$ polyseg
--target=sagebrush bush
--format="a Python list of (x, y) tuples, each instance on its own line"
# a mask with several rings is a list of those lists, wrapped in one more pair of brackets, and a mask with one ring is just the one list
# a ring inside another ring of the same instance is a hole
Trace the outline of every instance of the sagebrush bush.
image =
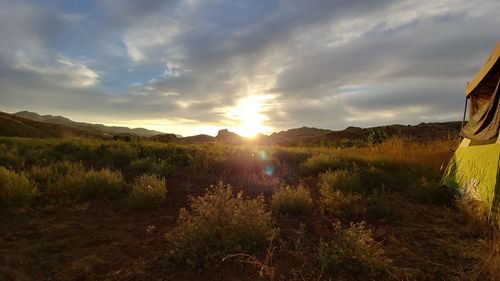
[(122, 174), (118, 171), (113, 171), (107, 168), (99, 170), (93, 170), (85, 171), (81, 165), (76, 164), (72, 164), (64, 167), (69, 169), (63, 172), (61, 176), (53, 183), (47, 186), (47, 195), (51, 198), (63, 201), (68, 199), (72, 200), (87, 199), (113, 199), (118, 197), (124, 193), (124, 186), (125, 186)]
[(344, 270), (350, 272), (360, 272), (374, 276), (379, 274), (389, 265), (390, 260), (384, 256), (384, 252), (372, 237), (371, 231), (365, 227), (364, 221), (356, 224), (351, 223), (349, 227), (345, 228), (338, 222), (334, 226), (334, 233), (332, 238), (325, 240), (321, 240), (317, 249), (316, 257), (322, 268), (330, 272), (335, 272), (340, 270)]
[(273, 192), (271, 204), (274, 210), (279, 213), (304, 214), (310, 213), (313, 209), (313, 201), (310, 193), (308, 189), (301, 183), (297, 188), (292, 188), (289, 186), (282, 186), (277, 189)]
[(114, 199), (118, 197), (123, 194), (124, 188), (124, 182), (122, 174), (118, 171), (114, 171), (106, 168), (99, 170), (89, 170), (85, 175), (85, 181), (84, 186), (81, 191), (81, 198), (90, 199), (88, 198), (110, 199)]
[(387, 190), (383, 187), (373, 189), (372, 194), (366, 197), (365, 199), (367, 207), (367, 212), (370, 218), (381, 219), (391, 220), (397, 218), (393, 201), (390, 200), (393, 198), (389, 198)]
[(245, 199), (241, 192), (234, 196), (232, 187), (220, 183), (202, 196), (190, 199), (189, 209), (181, 209), (175, 229), (167, 235), (168, 240), (172, 242), (173, 246), (172, 254), (175, 261), (183, 263), (195, 268), (206, 268), (218, 265), (226, 255), (239, 253), (254, 254), (266, 247), (274, 232), (271, 215), (264, 207), (264, 200), (262, 196), (254, 199)]
[(29, 180), (24, 173), (17, 173), (6, 168), (0, 165), (0, 207), (4, 207), (17, 206), (30, 203), (36, 195), (37, 191), (35, 186)]
[[(81, 163), (76, 163), (63, 161), (61, 162), (57, 162), (49, 166), (50, 172), (44, 169), (43, 172), (46, 172), (48, 177), (55, 178), (53, 180), (46, 182), (45, 192), (48, 197), (60, 201), (64, 201), (68, 199), (78, 199), (85, 184), (85, 170)], [(43, 181), (44, 179), (36, 178), (40, 175), (34, 175), (36, 181)]]
[(20, 170), (24, 167), (25, 163), (25, 158), (20, 155), (15, 147), (9, 147), (4, 144), (0, 144), (0, 165), (6, 167), (10, 169)]
[(320, 174), (320, 182), (322, 193), (326, 193), (329, 191), (339, 190), (347, 192), (358, 192), (363, 190), (362, 185), (359, 174), (357, 170), (350, 171), (346, 170), (338, 170), (336, 171), (328, 171), (324, 173)]
[(322, 187), (320, 191), (321, 195), (321, 201), (323, 210), (327, 213), (332, 214), (344, 221), (358, 221), (362, 219), (366, 212), (366, 208), (363, 204), (361, 196), (359, 194), (340, 191), (341, 190), (335, 190), (327, 189)]
[(167, 192), (165, 179), (156, 175), (147, 174), (143, 174), (135, 179), (132, 189), (127, 199), (128, 204), (133, 208), (138, 209), (147, 209), (159, 207), (163, 203), (166, 198)]

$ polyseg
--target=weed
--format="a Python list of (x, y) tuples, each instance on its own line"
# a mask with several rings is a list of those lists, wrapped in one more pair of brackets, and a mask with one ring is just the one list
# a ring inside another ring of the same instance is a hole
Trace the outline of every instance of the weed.
[(289, 186), (282, 186), (275, 190), (272, 196), (272, 207), (276, 212), (281, 213), (302, 214), (306, 214), (310, 213), (313, 209), (313, 201), (310, 193), (308, 189), (301, 183), (297, 188), (292, 188)]
[(178, 262), (183, 262), (191, 267), (204, 269), (218, 265), (225, 256), (236, 253), (247, 254), (254, 254), (265, 247), (273, 235), (274, 230), (272, 226), (271, 214), (265, 210), (263, 196), (255, 199), (244, 199), (242, 193), (233, 196), (233, 190), (231, 186), (220, 183), (203, 196), (191, 199), (189, 210), (181, 209), (176, 227), (167, 237), (173, 244), (174, 249), (172, 253), (174, 259)]
[(321, 193), (324, 195), (337, 190), (348, 192), (357, 192), (362, 191), (362, 184), (359, 176), (359, 172), (355, 170), (354, 171), (342, 170), (338, 170), (336, 171), (328, 171), (324, 173), (320, 174), (321, 186)]
[(36, 189), (32, 182), (31, 183), (24, 173), (17, 173), (8, 169), (4, 167), (0, 166), (0, 206), (6, 207), (13, 206), (17, 206), (30, 203), (37, 194)]
[(374, 276), (378, 275), (387, 267), (390, 262), (384, 255), (383, 251), (373, 238), (370, 230), (366, 228), (364, 222), (354, 224), (352, 222), (348, 228), (344, 228), (338, 222), (334, 224), (334, 233), (332, 238), (328, 240), (321, 240), (318, 246), (316, 257), (322, 268), (328, 271), (333, 272), (340, 270), (346, 270), (350, 272), (362, 272)]
[(129, 195), (127, 201), (132, 208), (137, 209), (146, 209), (159, 207), (164, 201), (166, 197), (167, 192), (165, 179), (161, 177), (155, 175), (143, 174), (136, 179)]

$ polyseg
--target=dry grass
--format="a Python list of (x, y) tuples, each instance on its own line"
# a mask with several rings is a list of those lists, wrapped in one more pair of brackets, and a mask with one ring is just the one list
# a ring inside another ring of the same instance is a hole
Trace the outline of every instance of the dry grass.
[(282, 186), (275, 190), (272, 196), (271, 206), (276, 212), (284, 214), (288, 213), (291, 214), (308, 214), (312, 212), (314, 204), (310, 193), (308, 189), (301, 183), (298, 187), (294, 188), (287, 186)]

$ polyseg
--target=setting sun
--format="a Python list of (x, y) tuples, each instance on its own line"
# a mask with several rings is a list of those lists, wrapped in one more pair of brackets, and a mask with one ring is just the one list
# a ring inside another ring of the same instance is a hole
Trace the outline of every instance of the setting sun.
[(233, 130), (237, 133), (245, 137), (250, 138), (254, 137), (258, 133), (263, 133), (269, 131), (269, 128), (261, 124), (269, 118), (263, 113), (264, 102), (269, 98), (265, 96), (246, 96), (238, 101), (237, 105), (228, 111), (228, 117), (229, 117), (237, 122)]

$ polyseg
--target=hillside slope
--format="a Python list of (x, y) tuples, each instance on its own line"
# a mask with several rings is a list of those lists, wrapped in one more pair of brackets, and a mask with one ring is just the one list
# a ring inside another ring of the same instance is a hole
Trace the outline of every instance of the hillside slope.
[(13, 114), (13, 115), (36, 121), (63, 125), (76, 128), (82, 130), (88, 131), (92, 134), (101, 134), (111, 136), (122, 133), (128, 133), (133, 134), (144, 137), (148, 137), (156, 135), (163, 134), (162, 132), (140, 128), (132, 128), (117, 126), (107, 126), (100, 124), (95, 124), (83, 122), (77, 122), (61, 116), (45, 115), (40, 115), (36, 113), (27, 111), (22, 111)]
[(82, 130), (64, 125), (41, 122), (35, 121), (10, 114), (2, 112), (0, 112), (0, 136), (30, 137), (49, 138), (76, 137), (80, 137), (103, 138), (103, 135)]

